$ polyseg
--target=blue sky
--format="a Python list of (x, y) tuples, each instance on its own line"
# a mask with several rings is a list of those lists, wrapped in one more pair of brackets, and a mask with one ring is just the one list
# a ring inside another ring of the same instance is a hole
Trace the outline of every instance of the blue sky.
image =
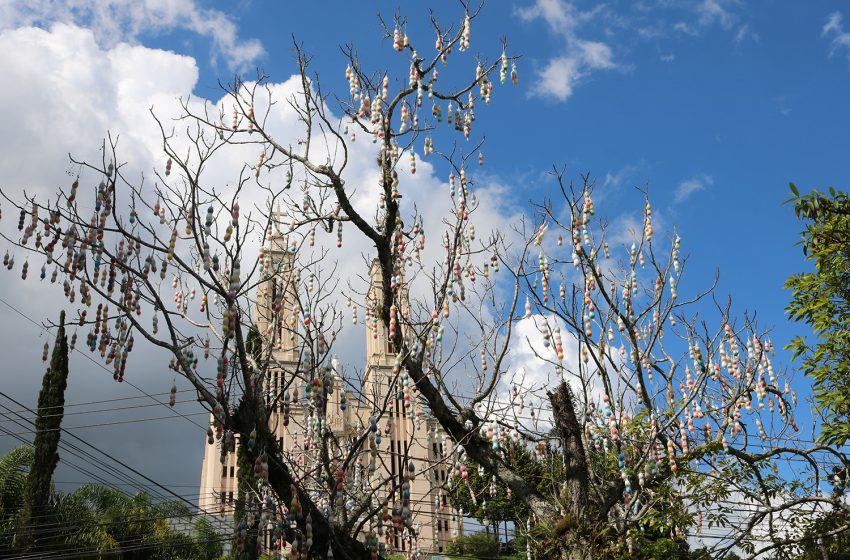
[[(691, 256), (690, 283), (694, 287), (721, 269), (720, 294), (732, 293), (738, 306), (757, 310), (764, 324), (776, 326), (776, 339), (783, 343), (799, 328), (786, 326), (782, 311), (789, 298), (781, 285), (787, 276), (805, 267), (796, 244), (800, 227), (787, 205), (789, 180), (803, 188), (846, 187), (846, 151), (850, 145), (850, 104), (850, 46), (833, 14), (843, 14), (841, 2), (791, 2), (613, 1), (600, 8), (593, 2), (540, 2), (554, 16), (532, 18), (533, 2), (490, 2), (473, 29), (476, 44), (484, 53), (498, 48), (498, 38), (506, 36), (513, 52), (521, 55), (519, 90), (498, 89), (478, 127), (488, 139), (485, 149), (489, 171), (509, 184), (518, 203), (554, 193), (544, 174), (553, 165), (565, 165), (573, 178), (589, 172), (605, 197), (604, 210), (612, 216), (638, 208), (640, 196), (632, 187), (648, 184), (654, 204), (668, 223), (678, 228)], [(238, 22), (241, 38), (260, 38), (266, 53), (255, 61), (276, 79), (293, 73), (291, 34), (314, 56), (312, 66), (327, 90), (344, 91), (343, 60), (337, 45), (353, 41), (364, 60), (374, 64), (394, 58), (388, 44), (380, 38), (375, 8), (343, 2), (322, 3), (319, 15), (314, 4), (274, 5), (253, 1), (222, 8)], [(221, 59), (211, 63), (208, 42), (197, 37), (188, 44), (180, 33), (150, 38), (150, 43), (194, 55), (201, 69), (197, 92), (207, 96), (227, 70)], [(579, 76), (569, 82), (570, 96), (556, 83), (549, 93), (541, 92), (539, 73), (558, 57), (576, 57)], [(407, 32), (413, 39), (424, 34), (428, 49), (432, 40), (425, 7), (408, 4), (402, 12), (411, 22)], [(610, 51), (610, 61), (583, 62), (570, 42), (598, 42)], [(444, 19), (457, 12), (456, 2), (428, 3)], [(389, 20), (395, 4), (380, 3), (381, 14)]]
[[(484, 54), (499, 52), (499, 39), (507, 36), (511, 52), (520, 55), (521, 88), (496, 90), (493, 104), (475, 126), (486, 137), (487, 170), (509, 185), (517, 203), (554, 193), (545, 173), (553, 166), (566, 166), (572, 179), (588, 172), (605, 198), (604, 208), (611, 217), (637, 208), (641, 198), (632, 187), (649, 185), (653, 203), (669, 224), (678, 228), (692, 254), (692, 271), (708, 276), (718, 266), (722, 274), (721, 293), (732, 292), (739, 304), (756, 309), (783, 334), (782, 310), (788, 299), (780, 284), (803, 264), (795, 247), (799, 225), (786, 205), (789, 180), (802, 188), (844, 186), (843, 156), (850, 143), (847, 96), (850, 79), (850, 34), (844, 36), (841, 2), (745, 2), (741, 0), (653, 0), (598, 3), (557, 0), (489, 3), (474, 24), (475, 46)], [(396, 57), (381, 36), (377, 13), (389, 21), (398, 6), (388, 3), (352, 8), (350, 2), (284, 3), (252, 0), (239, 2), (197, 2), (192, 8), (233, 25), (233, 44), (222, 46), (220, 39), (179, 22), (143, 27), (117, 7), (112, 17), (134, 42), (194, 57), (200, 72), (193, 93), (210, 99), (219, 96), (218, 81), (229, 79), (236, 70), (250, 73), (259, 66), (278, 82), (294, 73), (293, 36), (313, 57), (311, 66), (326, 91), (345, 93), (344, 61), (338, 46), (353, 42), (366, 65), (376, 69), (389, 63), (402, 72), (406, 62)], [(456, 1), (404, 5), (402, 14), (409, 19), (408, 34), (430, 49), (434, 38), (426, 20), (429, 6), (443, 22), (458, 16)], [(95, 10), (76, 9), (77, 23), (98, 29), (102, 15)], [(559, 61), (566, 61), (547, 83), (540, 75)], [(32, 20), (47, 27), (54, 17), (39, 13)]]
[[(496, 87), (491, 106), (479, 109), (475, 132), (486, 135), (487, 173), (509, 188), (506, 202), (520, 207), (556, 192), (547, 170), (565, 165), (573, 180), (588, 172), (597, 182), (597, 211), (618, 220), (640, 211), (643, 196), (633, 188), (649, 184), (656, 219), (681, 233), (684, 252), (691, 254), (688, 284), (693, 291), (709, 286), (716, 268), (721, 270), (718, 296), (733, 295), (737, 309), (757, 310), (762, 326), (773, 326), (777, 348), (805, 328), (786, 323), (783, 310), (790, 296), (781, 286), (790, 274), (807, 268), (796, 244), (800, 228), (787, 205), (789, 180), (802, 188), (847, 187), (846, 153), (850, 145), (850, 20), (850, 7), (840, 2), (796, 2), (728, 0), (650, 0), (597, 3), (549, 0), (493, 1), (487, 5), (472, 29), (473, 50), (492, 55), (500, 53), (499, 38), (507, 36), (512, 54), (519, 54), (520, 87)], [(109, 1), (69, 1), (8, 4), (0, 7), (0, 40), (24, 57), (33, 35), (15, 34), (34, 26), (50, 33), (37, 39), (51, 46), (43, 58), (26, 59), (30, 73), (0, 65), (14, 86), (0, 93), (16, 136), (2, 140), (4, 178), (36, 168), (46, 150), (64, 162), (68, 152), (80, 148), (79, 129), (62, 130), (76, 115), (32, 99), (29, 90), (67, 58), (74, 58), (70, 81), (87, 77), (106, 86), (115, 76), (89, 61), (104, 53), (122, 56), (115, 46), (122, 41), (191, 57), (182, 61), (166, 55), (169, 65), (123, 69), (137, 80), (162, 82), (162, 103), (171, 103), (186, 82), (196, 95), (213, 100), (222, 96), (217, 82), (260, 66), (278, 83), (294, 74), (292, 35), (313, 57), (311, 66), (327, 92), (347, 93), (340, 44), (353, 42), (366, 65), (377, 69), (389, 64), (404, 77), (407, 65), (381, 36), (376, 13), (391, 19), (396, 3), (296, 2)], [(128, 430), (99, 436), (104, 446), (116, 446), (155, 479), (175, 483), (196, 482), (202, 438), (191, 448), (179, 428), (155, 432), (162, 454), (185, 454), (184, 461), (168, 462), (145, 452), (145, 442), (127, 443)], [(33, 404), (42, 365), (31, 356), (18, 351), (25, 342), (19, 323), (2, 322), (4, 349), (25, 375), (15, 384), (15, 396)], [(430, 51), (434, 44), (424, 4), (404, 3), (409, 36)], [(101, 52), (71, 40), (52, 25), (60, 21), (91, 31)], [(79, 401), (122, 394), (113, 386), (84, 384), (72, 400)], [(457, 1), (428, 2), (441, 21), (459, 16)], [(89, 88), (90, 95), (76, 98), (81, 114), (100, 103), (99, 88)], [(171, 376), (154, 381), (138, 380), (147, 390), (168, 391)], [(38, 144), (27, 135), (53, 126), (53, 137)], [(64, 180), (65, 163), (43, 180), (47, 185)], [(103, 108), (104, 114), (135, 122), (119, 110)], [(174, 74), (198, 68), (197, 82)], [(16, 298), (12, 285), (0, 289), (3, 297)], [(90, 133), (99, 140), (106, 131), (98, 129)], [(32, 310), (39, 321), (47, 312)]]

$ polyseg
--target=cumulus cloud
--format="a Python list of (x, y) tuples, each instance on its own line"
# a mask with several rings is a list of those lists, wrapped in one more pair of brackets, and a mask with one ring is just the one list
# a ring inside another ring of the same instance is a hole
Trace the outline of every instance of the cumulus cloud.
[[(59, 185), (70, 185), (80, 168), (70, 165), (68, 154), (94, 162), (102, 161), (101, 144), (108, 130), (120, 134), (119, 147), (123, 156), (146, 170), (158, 162), (161, 141), (147, 109), (152, 105), (175, 105), (177, 96), (191, 92), (198, 75), (195, 60), (168, 52), (122, 43), (107, 49), (99, 45), (91, 31), (71, 25), (55, 24), (49, 29), (30, 27), (0, 31), (0, 50), (16, 55), (0, 58), (0, 72), (13, 87), (0, 88), (0, 103), (7, 107), (5, 135), (0, 136), (0, 149), (6, 155), (0, 163), (0, 186), (6, 194), (19, 200), (24, 191), (42, 199)], [(76, 352), (70, 359), (70, 379), (65, 401), (72, 404), (114, 398), (143, 397), (125, 404), (154, 405), (115, 412), (87, 413), (68, 417), (64, 425), (69, 427), (101, 423), (100, 427), (83, 429), (77, 432), (89, 442), (108, 451), (158, 481), (175, 485), (196, 485), (204, 444), (203, 435), (206, 419), (201, 408), (181, 393), (176, 410), (184, 415), (201, 414), (184, 420), (127, 385), (115, 383), (111, 375)], [(21, 281), (21, 268), (29, 255), (19, 250), (10, 250), (17, 262), (13, 271), (1, 270), (0, 296), (31, 318), (36, 324), (26, 321), (4, 305), (0, 328), (0, 349), (4, 356), (3, 391), (33, 407), (45, 368), (38, 355), (48, 335), (36, 325), (47, 319), (57, 321), (59, 309), (68, 308), (69, 320), (76, 318), (76, 308), (68, 306), (60, 287), (38, 279), (41, 262), (30, 255), (28, 281)], [(173, 379), (166, 371), (167, 356), (141, 344), (128, 361), (127, 381), (154, 395), (167, 392)], [(56, 479), (62, 483), (81, 480), (83, 476), (68, 467), (75, 459), (61, 451), (62, 461)], [(172, 416), (169, 420), (110, 425), (110, 421)], [(91, 192), (81, 187), (80, 206), (93, 205)], [(15, 438), (1, 437), (0, 453), (19, 443)], [(110, 407), (104, 404), (68, 409), (75, 412)], [(83, 349), (86, 332), (80, 328), (77, 349)], [(8, 217), (4, 221), (4, 234), (13, 227)], [(4, 217), (13, 214), (9, 205), (3, 204)], [(25, 428), (5, 425), (18, 433)], [(188, 388), (178, 380), (178, 389)], [(69, 336), (77, 329), (71, 326)]]
[[(567, 382), (582, 403), (591, 392), (590, 398), (599, 398), (601, 394), (593, 390), (591, 385), (582, 386), (582, 378), (579, 374), (579, 351), (577, 339), (571, 335), (564, 324), (553, 316), (535, 314), (515, 321), (508, 357), (509, 364), (507, 369), (510, 373), (502, 378), (490, 406), (495, 412), (517, 422), (529, 430), (547, 432), (552, 426), (551, 408), (548, 404), (547, 391), (553, 390), (562, 380)], [(557, 326), (561, 331), (565, 358), (561, 363), (562, 371), (556, 365), (557, 359), (553, 344), (545, 347), (543, 333), (547, 328), (551, 334)]]
[(560, 101), (566, 101), (572, 94), (576, 86), (581, 80), (597, 70), (609, 70), (617, 67), (611, 47), (604, 42), (587, 40), (579, 36), (578, 29), (581, 25), (592, 20), (601, 13), (599, 8), (585, 12), (578, 10), (574, 4), (565, 0), (536, 0), (534, 4), (518, 9), (517, 14), (524, 21), (542, 20), (552, 33), (561, 37), (564, 43), (563, 52), (547, 61), (538, 71), (538, 82), (531, 94), (552, 97)]
[[(47, 29), (36, 26), (0, 30), (0, 50), (16, 54), (0, 59), (0, 73), (16, 87), (0, 88), (0, 102), (7, 110), (5, 125), (13, 133), (0, 136), (0, 148), (5, 156), (0, 163), (0, 185), (8, 195), (19, 199), (24, 190), (43, 199), (60, 185), (68, 185), (82, 169), (69, 163), (68, 153), (80, 160), (99, 162), (104, 158), (100, 148), (107, 132), (118, 138), (119, 160), (129, 162), (123, 173), (130, 180), (141, 180), (143, 172), (150, 179), (152, 169), (162, 170), (165, 163), (160, 130), (148, 110), (152, 107), (167, 128), (180, 110), (178, 98), (187, 98), (197, 84), (198, 68), (194, 58), (123, 42), (107, 46), (92, 30), (70, 24), (53, 24)], [(204, 443), (203, 431), (192, 423), (179, 419), (84, 432), (91, 442), (106, 449), (117, 450), (122, 459), (158, 481), (195, 485)], [(442, 222), (452, 205), (446, 180), (428, 160), (420, 160), (415, 176), (404, 165), (399, 168), (406, 206), (415, 204), (422, 214), (429, 241), (423, 255), (424, 262), (442, 262), (440, 235), (446, 226)], [(21, 326), (19, 317), (0, 321), (0, 349), (7, 358), (7, 371), (19, 374), (5, 378), (3, 389), (33, 404), (43, 370), (39, 357), (45, 334), (35, 326)], [(36, 321), (55, 317), (67, 304), (59, 287), (37, 279), (41, 262), (31, 259), (29, 280), (20, 281), (20, 268), (27, 255), (17, 249), (15, 269), (0, 286), (0, 297), (16, 304)], [(350, 145), (344, 179), (357, 190), (353, 203), (371, 217), (378, 191), (375, 157), (376, 145), (359, 139)], [(480, 209), (473, 215), (479, 239), (490, 231), (500, 229), (515, 219), (505, 185), (470, 172)], [(137, 394), (131, 388), (113, 382), (110, 374), (75, 356), (67, 399), (70, 403)], [(139, 343), (128, 363), (127, 379), (150, 393), (167, 393), (174, 375), (166, 369), (168, 357)], [(242, 146), (227, 150), (209, 166), (205, 175), (218, 192), (231, 194), (244, 164), (256, 162), (258, 146)], [(344, 251), (331, 254), (340, 261), (335, 276), (344, 280), (364, 275), (363, 261), (372, 253), (370, 244), (345, 226)], [(285, 145), (297, 145), (299, 126), (298, 117), (286, 102), (279, 102), (269, 116), (268, 129)], [(363, 367), (365, 331), (361, 324), (351, 329), (349, 320), (334, 349), (350, 367)], [(278, 102), (299, 91), (301, 81), (295, 77), (268, 86)], [(96, 178), (82, 170), (79, 205), (92, 204), (91, 187)], [(229, 111), (233, 109), (222, 99), (192, 99), (191, 108), (199, 111), (204, 103)], [(203, 413), (197, 403), (178, 402), (186, 414)], [(239, 199), (244, 213), (264, 199)], [(139, 416), (165, 415), (158, 406)], [(336, 245), (320, 232), (317, 244)], [(15, 443), (0, 438), (0, 453)], [(13, 223), (7, 218), (2, 228), (11, 234)], [(81, 330), (77, 348), (82, 348), (86, 333)], [(424, 290), (427, 279), (420, 274), (419, 284)], [(99, 418), (107, 424), (114, 414)], [(178, 389), (189, 388), (178, 379)], [(206, 424), (203, 414), (196, 421)], [(146, 452), (153, 447), (162, 452)]]
[(136, 43), (140, 35), (176, 31), (187, 31), (208, 38), (214, 46), (212, 51), (214, 58), (221, 56), (230, 70), (246, 69), (255, 63), (265, 52), (259, 39), (240, 39), (235, 21), (223, 12), (202, 6), (195, 0), (33, 0), (26, 2), (7, 2), (0, 5), (0, 29), (9, 29), (33, 26), (48, 27), (55, 23), (72, 23), (86, 26), (93, 30), (99, 43), (108, 48), (122, 42)]
[(581, 53), (581, 58), (589, 68), (596, 69), (609, 69), (617, 66), (613, 61), (613, 54), (611, 49), (607, 44), (596, 41), (590, 41), (578, 40), (576, 44)]
[(548, 95), (554, 97), (560, 101), (564, 101), (572, 95), (575, 83), (582, 75), (579, 69), (579, 63), (575, 58), (564, 56), (551, 59), (539, 72), (539, 79), (537, 83), (535, 93), (542, 95)]
[(521, 8), (517, 10), (518, 15), (524, 20), (529, 21), (540, 18), (544, 20), (552, 31), (559, 33), (567, 33), (572, 31), (576, 25), (580, 15), (573, 4), (562, 0), (536, 0), (533, 5)]
[(682, 181), (676, 188), (674, 196), (674, 203), (677, 204), (683, 202), (693, 194), (713, 185), (714, 181), (712, 176), (703, 174), (699, 174)]
[[(712, 29), (719, 29), (731, 38), (732, 45), (738, 47), (748, 41), (757, 43), (761, 40), (755, 28), (745, 20), (743, 3), (739, 0), (692, 0), (688, 2), (671, 2), (667, 0), (652, 0), (629, 3), (615, 8), (603, 3), (595, 5), (592, 9), (582, 10), (574, 0), (526, 0), (532, 2), (515, 10), (519, 19), (526, 22), (542, 22), (552, 35), (563, 43), (548, 59), (540, 63), (537, 72), (538, 80), (530, 94), (565, 101), (596, 72), (615, 70), (630, 70), (632, 65), (616, 55), (631, 49), (618, 48), (621, 44), (630, 45), (636, 40), (660, 42), (682, 37), (695, 38)], [(672, 62), (676, 57), (667, 46), (660, 56), (661, 62)]]

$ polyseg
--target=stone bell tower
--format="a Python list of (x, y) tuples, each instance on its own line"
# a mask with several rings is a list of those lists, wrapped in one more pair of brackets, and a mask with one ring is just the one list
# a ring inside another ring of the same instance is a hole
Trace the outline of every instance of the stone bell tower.
[(274, 360), (284, 362), (297, 362), (298, 358), (296, 337), (299, 317), (301, 311), (297, 295), (297, 273), (294, 254), (288, 250), (286, 237), (276, 227), (263, 250), (261, 266), (261, 279), (257, 292), (254, 321), (264, 339), (272, 343)]
[[(382, 396), (386, 396), (387, 377), (393, 375), (392, 371), (398, 351), (394, 346), (387, 328), (382, 320), (380, 315), (384, 300), (381, 271), (379, 261), (375, 258), (370, 267), (369, 275), (370, 283), (366, 299), (366, 374), (364, 378), (364, 392), (371, 396), (372, 387), (384, 387), (378, 394)], [(393, 293), (394, 301), (390, 302), (396, 307), (396, 331), (405, 332), (404, 324), (409, 312), (408, 288), (404, 280), (404, 270), (394, 271), (394, 276), (396, 288)]]

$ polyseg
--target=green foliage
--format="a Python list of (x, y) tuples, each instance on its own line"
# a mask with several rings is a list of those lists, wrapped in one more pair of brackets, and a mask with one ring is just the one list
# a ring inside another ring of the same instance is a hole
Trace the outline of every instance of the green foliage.
[(28, 471), (33, 459), (32, 447), (21, 447), (12, 450), (0, 458), (0, 550), (10, 550), (13, 546), (18, 527), (18, 512), (23, 508), (24, 500), (24, 491)]
[[(59, 493), (52, 489), (38, 534), (40, 550), (57, 558), (65, 553), (90, 552), (92, 558), (105, 554), (125, 560), (214, 560), (222, 555), (221, 537), (207, 520), (200, 519), (194, 523), (192, 534), (182, 533), (173, 527), (169, 520), (190, 519), (191, 511), (180, 502), (155, 501), (145, 493), (130, 495), (118, 490), (98, 485), (85, 485), (70, 493)], [(34, 453), (28, 446), (13, 450), (0, 458), (0, 550), (14, 554), (24, 552), (19, 541), (27, 476), (33, 464)]]
[(64, 326), (65, 314), (63, 310), (60, 315), (60, 325), (57, 333), (49, 367), (44, 375), (38, 401), (38, 411), (35, 423), (36, 433), (34, 441), (34, 459), (26, 481), (21, 524), (20, 544), (25, 547), (33, 546), (38, 547), (39, 523), (49, 511), (49, 501), (52, 491), (52, 477), (59, 460), (58, 447), (61, 433), (60, 428), (64, 413), (64, 393), (67, 386), (68, 370), (68, 345)]
[[(850, 532), (845, 531), (834, 535), (819, 538), (804, 542), (799, 560), (822, 560), (825, 552), (828, 556), (850, 552)], [(837, 512), (818, 517), (810, 521), (803, 534), (807, 536), (823, 535), (845, 525), (847, 520), (845, 515)]]
[(806, 259), (814, 265), (814, 271), (794, 275), (786, 281), (785, 287), (793, 292), (787, 311), (790, 317), (811, 327), (815, 338), (797, 337), (787, 346), (801, 362), (800, 370), (814, 380), (814, 391), (818, 406), (824, 418), (821, 434), (822, 441), (842, 446), (850, 437), (850, 201), (847, 194), (830, 188), (829, 195), (820, 194), (817, 190), (801, 197), (796, 187), (791, 184), (792, 198), (796, 215), (805, 224), (801, 243)]
[(223, 552), (223, 542), (222, 535), (216, 531), (211, 522), (204, 518), (199, 518), (193, 524), (192, 536), (195, 544), (190, 548), (190, 554), (188, 560), (215, 560), (221, 557)]
[[(187, 535), (174, 531), (169, 523), (169, 519), (179, 518), (188, 519), (191, 513), (185, 505), (177, 502), (154, 502), (148, 494), (140, 493), (132, 496), (118, 490), (98, 485), (86, 485), (75, 491), (71, 496), (82, 516), (88, 517), (84, 526), (90, 529), (107, 528), (108, 539), (115, 542), (109, 548), (122, 551), (122, 558), (127, 559), (155, 558), (190, 548), (190, 541)], [(64, 534), (70, 535), (77, 528), (71, 523)], [(146, 547), (146, 550), (133, 551), (133, 547)]]
[[(447, 492), (448, 497), (454, 508), (461, 510), (467, 515), (480, 520), (497, 521), (513, 521), (523, 527), (530, 513), (528, 507), (520, 500), (510, 499), (506, 487), (497, 481), (495, 495), (491, 491), (491, 474), (486, 472), (479, 474), (479, 469), (470, 463), (468, 481), (455, 479)], [(558, 453), (549, 453), (545, 460), (538, 460), (527, 450), (517, 446), (509, 449), (506, 454), (506, 464), (526, 480), (533, 481), (538, 490), (544, 495), (556, 495), (559, 480), (563, 480), (563, 461)], [(476, 497), (476, 501), (472, 500), (471, 491)]]
[(703, 550), (690, 552), (687, 540), (680, 538), (675, 539), (646, 533), (634, 537), (632, 553), (628, 551), (628, 546), (624, 543), (620, 543), (615, 553), (611, 556), (612, 560), (709, 560), (710, 556)]
[(484, 532), (478, 532), (467, 535), (458, 537), (455, 542), (449, 542), (447, 549), (447, 555), (451, 556), (455, 555), (478, 558), (494, 558), (498, 556), (499, 552), (499, 542), (497, 537)]
[[(235, 523), (239, 525), (243, 523), (248, 524), (248, 519), (246, 515), (246, 505), (248, 500), (255, 499), (259, 492), (254, 474), (254, 463), (258, 456), (256, 448), (250, 444), (250, 439), (247, 439), (246, 444), (237, 446), (237, 485), (238, 495), (234, 510)], [(240, 551), (235, 541), (234, 548), (237, 560), (253, 560), (258, 558), (256, 543), (258, 532), (258, 521), (256, 520), (251, 524), (247, 526), (246, 544)]]
[[(694, 525), (696, 514), (679, 499), (680, 491), (670, 480), (657, 480), (653, 486), (654, 505), (641, 520), (640, 527), (630, 528), (629, 533), (633, 540), (633, 553), (629, 553), (625, 540), (613, 532), (608, 524), (585, 523), (581, 526), (567, 516), (549, 523), (536, 524), (532, 531), (532, 540), (538, 557), (556, 557), (560, 555), (565, 544), (586, 546), (601, 557), (626, 560), (677, 559), (703, 559), (699, 552), (691, 552), (685, 537), (670, 538), (673, 529), (685, 529)], [(508, 500), (505, 488), (497, 483), (495, 497), (490, 492), (491, 476), (470, 465), (468, 481), (455, 481), (447, 492), (453, 506), (480, 520), (514, 522), (517, 527), (524, 527), (529, 511), (519, 500)], [(527, 480), (532, 480), (543, 495), (558, 496), (563, 478), (563, 459), (559, 452), (551, 449), (543, 461), (526, 450), (512, 448), (506, 452), (506, 462)], [(718, 481), (707, 484), (704, 476), (683, 467), (676, 480), (705, 512), (718, 511), (717, 516), (709, 521), (720, 525), (732, 513), (716, 505), (728, 496), (728, 487)], [(596, 472), (604, 473), (610, 479), (618, 478), (617, 453), (613, 448), (607, 452), (591, 450), (587, 455)], [(632, 420), (629, 433), (638, 433), (648, 429), (645, 417), (639, 416)], [(516, 545), (517, 558), (525, 558), (525, 536)], [(448, 553), (462, 554), (463, 540)], [(477, 499), (474, 503), (469, 491), (473, 491)]]
[(266, 369), (262, 367), (264, 350), (266, 346), (264, 339), (260, 334), (256, 324), (252, 324), (246, 337), (245, 346), (246, 353), (253, 359), (260, 370)]

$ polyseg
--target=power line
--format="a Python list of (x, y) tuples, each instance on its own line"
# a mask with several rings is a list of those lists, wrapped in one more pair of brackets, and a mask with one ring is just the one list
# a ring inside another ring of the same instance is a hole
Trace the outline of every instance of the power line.
[[(151, 479), (134, 468), (104, 451), (89, 443), (63, 428), (60, 428), (60, 430), (81, 443), (99, 453), (152, 484), (178, 499), (186, 503), (191, 507), (195, 508), (195, 505), (172, 491), (168, 488)], [(0, 390), (0, 395), (21, 407), (26, 409), (35, 415), (35, 412)]]
[[(60, 440), (59, 445), (60, 449), (66, 452), (108, 475), (127, 481), (132, 485), (134, 481), (121, 470), (112, 468), (101, 460), (71, 443)], [(66, 460), (65, 462), (80, 472), (89, 476), (96, 482), (112, 489), (120, 491), (113, 483), (102, 476), (75, 465), (71, 462)], [(30, 447), (34, 447), (33, 444), (19, 436), (15, 437)], [(144, 487), (135, 486), (141, 491), (146, 491)], [(155, 493), (151, 493), (153, 496), (157, 497)], [(5, 428), (0, 428), (5, 432)]]
[[(42, 325), (38, 323), (1, 297), (0, 302), (7, 306), (20, 316), (36, 326), (43, 332), (47, 332), (48, 337), (55, 338), (49, 331), (45, 331)], [(78, 348), (73, 349), (101, 369), (107, 372), (111, 377), (112, 372), (102, 364), (83, 352)], [(163, 406), (167, 407), (174, 415), (182, 417), (196, 426), (206, 432), (208, 428), (199, 424), (193, 420), (167, 406), (165, 403), (160, 403)], [(125, 379), (123, 383), (135, 389), (155, 402), (160, 402), (152, 395), (148, 393), (141, 388), (129, 381)]]
[[(117, 397), (108, 399), (91, 401), (79, 403), (67, 403), (63, 405), (56, 405), (41, 407), (33, 407), (34, 410), (40, 411), (61, 408), (65, 409), (96, 404), (110, 403), (129, 400), (135, 400), (147, 397), (144, 395), (137, 396)], [(156, 406), (166, 404), (165, 401), (156, 401), (158, 402), (145, 405), (138, 405), (125, 408), (136, 408), (147, 406)], [(168, 396), (171, 392), (155, 393), (151, 395), (155, 397), (160, 396)], [(176, 392), (177, 394), (195, 391), (192, 389), (181, 389)], [(27, 409), (13, 411), (19, 413), (27, 412)], [(186, 403), (191, 401), (182, 401), (178, 400), (177, 403)], [(67, 416), (74, 413), (65, 412), (64, 415)], [(123, 410), (124, 408), (116, 409), (117, 410)], [(108, 411), (113, 409), (104, 409)], [(88, 412), (87, 410), (80, 413)], [(98, 412), (98, 409), (93, 412)]]
[[(116, 550), (102, 550), (97, 548), (75, 547), (52, 551), (35, 552), (17, 556), (18, 560), (46, 560), (55, 558), (59, 559), (84, 558), (96, 555), (100, 558), (109, 556), (122, 555), (126, 553), (153, 549), (172, 544), (166, 540), (145, 540), (145, 536), (140, 538), (119, 542)], [(219, 529), (215, 537), (193, 541), (196, 544), (223, 543), (232, 539), (231, 531), (224, 532)], [(179, 546), (185, 543), (172, 543)]]
[[(164, 420), (173, 420), (175, 416), (159, 416), (161, 417), (144, 418), (125, 420), (119, 420), (92, 424), (75, 426), (71, 426), (67, 428), (76, 430), (81, 429), (129, 424), (140, 422), (146, 422)], [(202, 412), (200, 413), (190, 413), (183, 416), (208, 416), (209, 412)], [(67, 430), (61, 427), (59, 428), (40, 430), (44, 432), (59, 431)], [(36, 430), (27, 430), (25, 431), (14, 435), (23, 435), (36, 433)], [(0, 413), (0, 416), (8, 414)]]
[[(104, 484), (106, 486), (111, 485), (107, 481), (98, 475), (84, 468), (77, 465), (74, 462), (66, 460), (63, 461), (71, 468), (84, 475), (90, 477), (97, 482)], [(11, 433), (1, 426), (0, 427), (0, 431), (7, 433), (13, 436), (26, 446), (33, 447), (32, 443), (20, 436)], [(75, 457), (77, 456), (72, 453)]]
[[(52, 484), (79, 485), (84, 485), (90, 483), (85, 481), (70, 481), (64, 480), (60, 481), (54, 480)], [(197, 484), (169, 484), (163, 483), (172, 488), (197, 488), (200, 486)], [(114, 483), (119, 486), (125, 485), (129, 485), (126, 483)], [(139, 485), (146, 486), (151, 486), (153, 485), (141, 484)]]

